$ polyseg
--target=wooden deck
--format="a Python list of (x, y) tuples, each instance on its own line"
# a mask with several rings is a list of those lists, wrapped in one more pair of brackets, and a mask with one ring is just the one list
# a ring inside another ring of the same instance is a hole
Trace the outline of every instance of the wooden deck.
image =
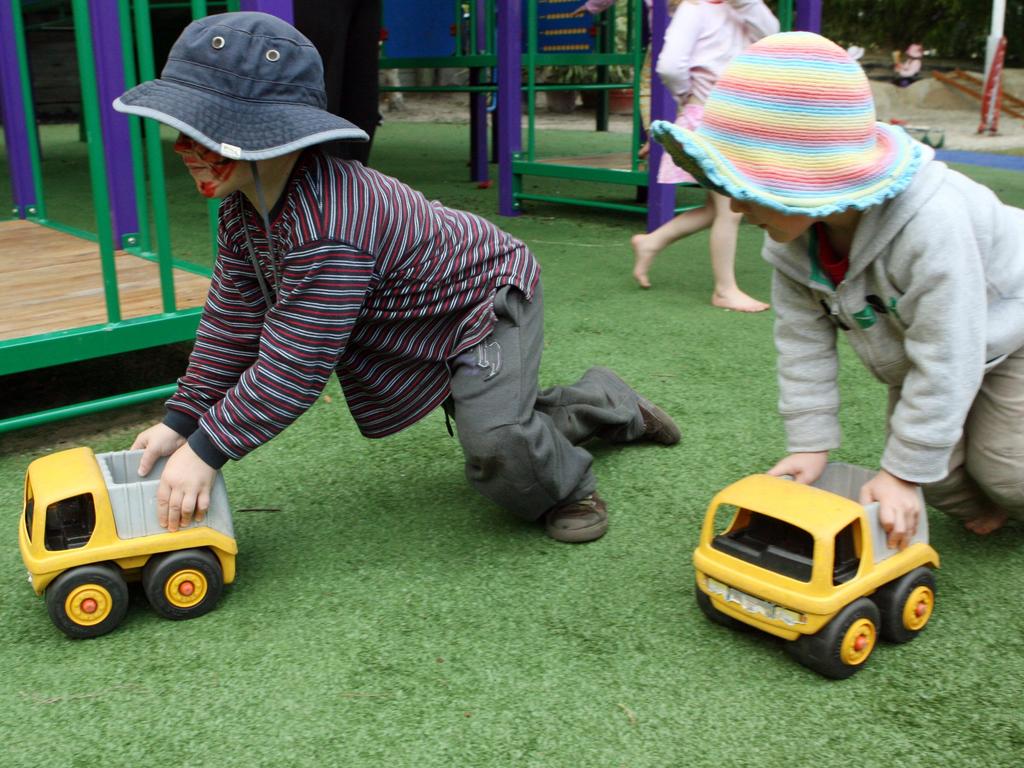
[(614, 153), (590, 156), (545, 157), (535, 160), (539, 163), (620, 170), (631, 171), (631, 153)]
[[(26, 220), (0, 222), (0, 341), (106, 323), (107, 319), (98, 244)], [(163, 312), (157, 263), (118, 250), (115, 255), (122, 319), (130, 319)], [(175, 292), (178, 309), (202, 306), (210, 283), (208, 278), (182, 270), (174, 269)]]

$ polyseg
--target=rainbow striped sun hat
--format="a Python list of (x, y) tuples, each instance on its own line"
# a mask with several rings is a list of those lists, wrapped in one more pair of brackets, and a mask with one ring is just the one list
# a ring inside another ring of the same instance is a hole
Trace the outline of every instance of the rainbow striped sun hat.
[(746, 49), (728, 65), (706, 101), (702, 123), (695, 132), (664, 121), (653, 122), (651, 132), (681, 168), (691, 173), (700, 184), (733, 198), (752, 202), (789, 214), (824, 216), (850, 208), (866, 209), (900, 193), (909, 184), (922, 160), (922, 147), (899, 127), (877, 122), (870, 87), (862, 69), (841, 47), (818, 35), (806, 32), (787, 32), (766, 37)]

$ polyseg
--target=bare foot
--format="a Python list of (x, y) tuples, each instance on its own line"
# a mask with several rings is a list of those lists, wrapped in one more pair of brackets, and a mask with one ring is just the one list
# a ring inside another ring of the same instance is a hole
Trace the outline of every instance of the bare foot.
[(634, 253), (634, 261), (633, 276), (641, 288), (647, 289), (652, 286), (648, 278), (648, 271), (655, 258), (660, 251), (650, 243), (650, 236), (646, 234), (636, 234), (631, 239), (631, 243)]
[(722, 293), (717, 291), (713, 293), (711, 302), (713, 306), (729, 310), (752, 313), (760, 312), (769, 309), (770, 305), (753, 298), (738, 288), (731, 291)]
[(1003, 512), (994, 512), (992, 513), (983, 514), (969, 520), (965, 521), (964, 526), (972, 532), (978, 535), (986, 535), (995, 531), (1004, 526), (1008, 519), (1008, 515)]

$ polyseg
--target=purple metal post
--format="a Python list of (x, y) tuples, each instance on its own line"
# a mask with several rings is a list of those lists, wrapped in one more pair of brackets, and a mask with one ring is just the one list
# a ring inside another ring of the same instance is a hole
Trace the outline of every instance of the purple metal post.
[(517, 216), (513, 195), (512, 154), (521, 151), (522, 140), (521, 131), (521, 92), (522, 0), (498, 0), (497, 54), (498, 72), (498, 136), (499, 158), (499, 214), (507, 216)]
[(822, 6), (822, 0), (796, 0), (795, 7), (794, 29), (798, 31), (809, 31), (817, 33), (821, 32)]
[(121, 36), (117, 4), (104, 0), (90, 0), (90, 12), (104, 152), (108, 177), (114, 241), (117, 247), (124, 247), (123, 237), (129, 233), (138, 233), (139, 229), (131, 154), (125, 150), (130, 144), (129, 117), (113, 110), (112, 103), (125, 89)]
[(240, 8), (244, 11), (259, 11), (274, 15), (294, 25), (293, 0), (242, 0)]
[[(653, 2), (651, 9), (651, 38), (650, 42), (651, 60), (651, 120), (661, 119), (670, 121), (674, 119), (675, 104), (670, 92), (660, 81), (654, 65), (658, 61), (668, 23), (668, 14), (665, 2)], [(676, 188), (674, 184), (661, 184), (657, 182), (658, 171), (664, 151), (660, 144), (650, 140), (650, 151), (648, 158), (647, 228), (649, 232), (654, 230), (672, 218), (675, 206)]]
[[(489, 174), (488, 163), (486, 93), (470, 93), (470, 152), (471, 180), (479, 182), (486, 181)], [(476, 49), (469, 53), (475, 54), (483, 53), (486, 48), (486, 0), (476, 0), (474, 5), (475, 17)], [(471, 67), (470, 72), (470, 83), (477, 86), (481, 81), (481, 67)]]
[(3, 118), (7, 154), (16, 214), (21, 218), (25, 218), (27, 209), (37, 204), (39, 191), (35, 188), (30, 158), (27, 119), (22, 98), (22, 93), (11, 3), (4, 0), (0, 5), (0, 114)]

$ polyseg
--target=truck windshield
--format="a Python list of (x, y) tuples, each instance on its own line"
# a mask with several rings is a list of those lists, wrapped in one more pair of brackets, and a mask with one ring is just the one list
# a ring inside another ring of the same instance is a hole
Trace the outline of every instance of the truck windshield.
[(810, 582), (813, 566), (814, 540), (809, 532), (791, 524), (757, 512), (742, 509), (737, 513), (733, 526), (727, 531), (713, 538), (711, 546), (729, 555), (791, 578), (805, 582)]

